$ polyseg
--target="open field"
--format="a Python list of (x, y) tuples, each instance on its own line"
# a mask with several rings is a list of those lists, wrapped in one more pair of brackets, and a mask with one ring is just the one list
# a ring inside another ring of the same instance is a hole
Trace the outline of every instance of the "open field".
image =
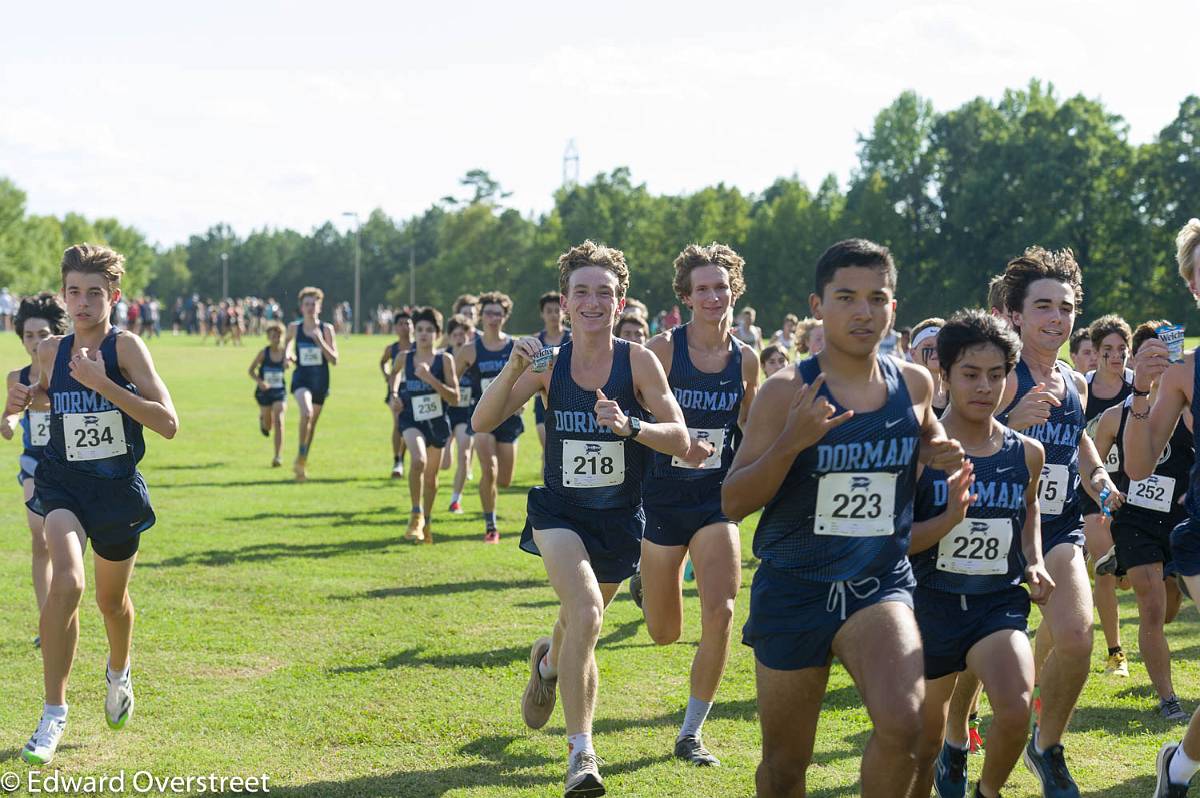
[[(288, 469), (270, 469), (271, 447), (259, 434), (247, 367), (255, 348), (220, 349), (185, 338), (156, 339), (151, 346), (180, 411), (182, 430), (174, 442), (149, 435), (144, 471), (161, 521), (145, 537), (131, 592), (139, 614), (133, 655), (137, 713), (124, 732), (109, 732), (102, 718), (105, 649), (102, 623), (88, 592), (82, 612), (79, 654), (70, 694), (71, 720), (56, 765), (65, 774), (107, 775), (146, 769), (157, 775), (269, 775), (272, 795), (510, 797), (560, 794), (566, 756), (560, 709), (543, 732), (529, 732), (521, 722), (518, 701), (526, 679), (529, 644), (550, 627), (556, 605), (539, 560), (517, 550), (526, 490), (537, 477), (539, 450), (530, 412), (515, 485), (500, 497), (501, 545), (485, 546), (477, 496), (467, 495), (464, 516), (435, 515), (436, 546), (416, 547), (402, 543), (408, 502), (405, 483), (390, 479), (389, 417), (376, 364), (385, 338), (341, 340), (342, 358), (310, 458), (310, 482), (293, 484)], [(611, 794), (627, 796), (751, 796), (759, 746), (751, 653), (735, 644), (727, 675), (704, 736), (724, 767), (700, 771), (675, 762), (669, 755), (687, 697), (687, 671), (699, 631), (695, 586), (689, 586), (683, 643), (655, 648), (624, 590), (607, 616), (598, 655), (601, 682), (596, 741)], [(1092, 674), (1066, 742), (1069, 761), (1085, 795), (1119, 798), (1151, 794), (1155, 751), (1163, 740), (1182, 733), (1152, 716), (1153, 693), (1136, 652), (1136, 608), (1128, 592), (1121, 596), (1124, 641), (1131, 656), (1131, 678), (1120, 682), (1103, 676), (1103, 640), (1098, 637)], [(37, 722), (42, 700), (26, 532), (18, 487), (10, 477), (0, 511), (0, 654), (6, 667), (0, 715), (0, 770), (27, 771), (16, 755)], [(858, 695), (844, 671), (834, 668), (809, 783), (812, 796), (856, 796), (857, 767), (869, 726)], [(1189, 711), (1200, 701), (1200, 624), (1190, 603), (1170, 630), (1178, 692)], [(1034, 796), (1034, 781), (1019, 765), (1006, 796)], [(11, 333), (0, 340), (3, 362), (17, 366), (23, 354)], [(294, 453), (296, 409), (290, 404), (285, 465)], [(743, 529), (744, 586), (749, 587), (751, 528)], [(739, 631), (749, 603), (746, 591), (737, 602)], [(448, 471), (437, 507), (449, 503)], [(14, 475), (18, 445), (5, 450)]]

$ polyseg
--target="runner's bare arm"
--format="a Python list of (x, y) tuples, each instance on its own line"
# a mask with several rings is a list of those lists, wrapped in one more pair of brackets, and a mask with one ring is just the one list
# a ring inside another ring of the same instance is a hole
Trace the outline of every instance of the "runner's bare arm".
[(1030, 478), (1025, 497), (1025, 521), (1022, 530), (1022, 548), (1026, 561), (1025, 576), (1029, 589), (1031, 600), (1039, 604), (1045, 603), (1054, 587), (1054, 581), (1046, 569), (1043, 561), (1040, 524), (1040, 509), (1038, 503), (1038, 485), (1045, 458), (1044, 450), (1040, 443), (1031, 438), (1020, 436), (1025, 448), (1026, 465)]
[(329, 361), (330, 365), (338, 365), (338, 351), (336, 341), (336, 333), (332, 324), (324, 323), (322, 326), (316, 339), (323, 351), (325, 358)]
[(913, 523), (908, 553), (912, 555), (926, 550), (939, 543), (952, 529), (963, 521), (972, 502), (972, 482), (973, 466), (968, 460), (961, 468), (947, 477), (947, 502), (945, 510), (939, 515), (929, 519)]
[(18, 384), (20, 369), (9, 372), (7, 376), (6, 386), (8, 397), (6, 400), (6, 411), (2, 419), (0, 419), (0, 436), (7, 440), (11, 440), (21, 417), (21, 413), (8, 411), (7, 408), (13, 404), (12, 392), (14, 385)]
[[(643, 405), (655, 418), (655, 422), (642, 422), (641, 431), (636, 440), (640, 444), (665, 454), (683, 457), (691, 447), (691, 439), (684, 421), (683, 414), (669, 386), (666, 375), (657, 356), (643, 347), (631, 345), (629, 354), (635, 392)], [(617, 434), (624, 435), (624, 430), (617, 429)]]
[(747, 345), (735, 338), (735, 344), (740, 347), (742, 355), (742, 375), (744, 394), (739, 411), (738, 426), (744, 430), (748, 421), (750, 409), (759, 388), (760, 376), (760, 364), (756, 353)]
[(542, 348), (539, 340), (534, 335), (516, 340), (508, 361), (480, 398), (472, 415), (472, 427), (478, 432), (489, 433), (525, 405), (534, 394), (544, 389), (554, 368), (554, 363), (546, 371), (539, 374), (528, 370), (532, 357)]
[(119, 334), (116, 345), (121, 372), (138, 389), (136, 394), (110, 380), (105, 373), (102, 353), (98, 350), (89, 353), (82, 349), (79, 356), (71, 361), (71, 375), (83, 385), (101, 394), (137, 422), (169, 439), (177, 434), (179, 421), (168, 390), (156, 371), (149, 351), (140, 337), (132, 334)]
[(1135, 357), (1135, 386), (1140, 390), (1147, 390), (1154, 377), (1158, 376), (1159, 382), (1156, 398), (1147, 418), (1138, 418), (1138, 414), (1146, 413), (1148, 398), (1135, 396), (1126, 424), (1123, 445), (1125, 473), (1133, 480), (1145, 479), (1151, 475), (1180, 417), (1190, 405), (1195, 352), (1187, 354), (1182, 363), (1169, 364), (1167, 347), (1156, 339), (1149, 339), (1143, 343)]
[(259, 350), (251, 363), (248, 371), (249, 375), (254, 382), (261, 387), (261, 381), (257, 372), (257, 371), (265, 356), (265, 350)]

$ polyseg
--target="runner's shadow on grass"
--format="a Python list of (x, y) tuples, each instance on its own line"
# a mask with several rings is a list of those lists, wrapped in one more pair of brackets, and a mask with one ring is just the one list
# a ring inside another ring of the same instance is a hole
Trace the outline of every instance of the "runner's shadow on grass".
[[(331, 675), (359, 674), (382, 670), (394, 670), (398, 668), (429, 666), (444, 669), (499, 667), (528, 661), (530, 649), (526, 643), (518, 645), (475, 652), (451, 653), (428, 653), (424, 647), (408, 648), (388, 656), (373, 664), (340, 666), (329, 670)], [(620, 625), (599, 640), (597, 644), (598, 649), (629, 638), (636, 634), (641, 621), (632, 621)]]
[(1152, 761), (1147, 763), (1148, 773), (1130, 779), (1119, 784), (1115, 784), (1099, 789), (1081, 793), (1087, 798), (1106, 798), (1114, 794), (1129, 795), (1153, 795), (1157, 778), (1153, 769), (1154, 765)]
[(196, 463), (188, 463), (161, 465), (148, 466), (146, 470), (152, 473), (156, 471), (179, 471), (204, 470), (223, 467), (229, 464), (223, 461), (218, 462)]
[[(209, 488), (224, 488), (259, 487), (266, 486), (275, 487), (302, 486), (293, 479), (282, 476), (278, 479), (249, 481), (233, 480), (222, 482), (184, 482), (159, 484), (154, 486), (154, 490)], [(373, 478), (345, 478), (313, 477), (306, 480), (305, 485), (318, 484), (342, 484), (372, 481)]]
[(242, 516), (228, 516), (225, 520), (233, 522), (248, 522), (268, 520), (338, 519), (347, 520), (360, 516), (369, 516), (387, 514), (399, 517), (395, 508), (385, 507), (372, 510), (338, 511), (321, 512), (317, 511), (279, 512), (263, 512)]
[(1183, 727), (1160, 718), (1153, 711), (1153, 705), (1148, 701), (1144, 708), (1077, 705), (1071, 720), (1071, 732), (1098, 731), (1111, 735), (1136, 737), (1145, 735), (1148, 731), (1157, 734), (1173, 729), (1181, 731)]
[[(511, 772), (512, 763), (505, 758), (487, 763), (369, 776), (341, 781), (321, 782), (293, 787), (271, 786), (271, 795), (289, 798), (439, 798), (458, 791), (497, 788), (529, 790), (549, 788), (552, 784), (561, 790), (563, 776), (557, 772), (551, 775), (529, 772)], [(634, 772), (659, 763), (661, 758), (644, 757), (636, 760), (606, 764), (601, 772), (608, 778)], [(561, 764), (538, 756), (537, 767)], [(518, 763), (532, 757), (517, 758)]]
[(526, 579), (509, 581), (499, 580), (478, 580), (428, 585), (418, 585), (370, 590), (361, 593), (330, 596), (330, 600), (345, 601), (399, 597), (427, 597), (433, 595), (450, 595), (473, 592), (544, 588), (548, 586), (545, 580)]
[(211, 550), (181, 555), (154, 562), (138, 562), (138, 568), (161, 568), (197, 565), (215, 567), (251, 562), (265, 562), (295, 558), (325, 559), (329, 557), (385, 550), (398, 545), (395, 540), (360, 540), (337, 543), (290, 544), (277, 543), (259, 544), (235, 549)]

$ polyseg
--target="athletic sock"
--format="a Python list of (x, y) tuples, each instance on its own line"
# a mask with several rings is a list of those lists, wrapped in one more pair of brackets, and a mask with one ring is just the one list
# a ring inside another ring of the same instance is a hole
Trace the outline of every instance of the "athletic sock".
[(423, 512), (419, 506), (411, 506), (410, 514), (417, 515), (415, 514), (420, 514)]
[(699, 737), (701, 727), (713, 705), (712, 701), (704, 701), (693, 696), (689, 699), (683, 723), (676, 740), (686, 737)]
[(128, 680), (130, 673), (131, 664), (127, 663), (126, 667), (120, 671), (114, 671), (109, 664), (107, 668), (107, 676), (109, 681), (118, 682)]
[(486, 528), (493, 531), (496, 527), (496, 515), (494, 511), (492, 512), (484, 512), (483, 514)]
[(539, 662), (538, 667), (539, 674), (542, 678), (548, 680), (557, 678), (557, 669), (551, 665), (549, 658), (549, 649)]
[(1112, 656), (1123, 651), (1122, 646), (1118, 645), (1118, 646), (1108, 648), (1108, 656)]
[(573, 763), (576, 757), (585, 752), (594, 752), (592, 745), (592, 735), (589, 733), (581, 733), (573, 735), (568, 735), (569, 763)]
[(44, 704), (43, 713), (47, 716), (65, 721), (68, 713), (68, 704), (56, 705), (47, 703)]
[(1034, 749), (1037, 754), (1041, 755), (1045, 753), (1045, 748), (1041, 746), (1040, 735), (1040, 726), (1035, 726), (1032, 741)]
[(1169, 781), (1173, 784), (1180, 785), (1187, 785), (1192, 777), (1200, 768), (1200, 763), (1190, 759), (1186, 754), (1180, 744), (1175, 750), (1169, 763), (1168, 770)]
[(460, 502), (462, 496), (461, 492), (452, 492), (451, 501), (452, 505)]
[(402, 458), (398, 455), (394, 455), (394, 467), (400, 465), (401, 459)]
[(309, 449), (309, 445), (299, 445), (299, 456), (306, 457)]

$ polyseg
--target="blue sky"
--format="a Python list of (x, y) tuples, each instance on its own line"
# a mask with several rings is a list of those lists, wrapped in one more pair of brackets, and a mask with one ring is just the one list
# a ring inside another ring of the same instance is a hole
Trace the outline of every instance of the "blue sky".
[(1133, 142), (1148, 141), (1173, 118), (1183, 97), (1200, 89), (1194, 4), (1089, 2), (861, 2), (836, 8), (824, 3), (532, 3), (206, 2), (69, 2), (8, 5), (0, 38), (0, 172), (27, 192), (30, 212), (119, 217), (165, 245), (224, 221), (241, 233), (264, 226), (309, 229), (348, 210), (409, 216), (457, 189), (457, 179), (470, 168), (487, 168), (513, 194), (509, 202), (524, 211), (543, 212), (561, 178), (561, 158), (568, 139), (576, 139), (583, 178), (625, 164), (655, 192), (683, 192), (721, 181), (759, 192), (778, 176), (795, 173), (814, 186), (830, 171), (845, 179), (855, 162), (856, 136), (902, 90), (913, 88), (943, 109), (1042, 77), (1064, 94), (1096, 96), (1128, 121)]

